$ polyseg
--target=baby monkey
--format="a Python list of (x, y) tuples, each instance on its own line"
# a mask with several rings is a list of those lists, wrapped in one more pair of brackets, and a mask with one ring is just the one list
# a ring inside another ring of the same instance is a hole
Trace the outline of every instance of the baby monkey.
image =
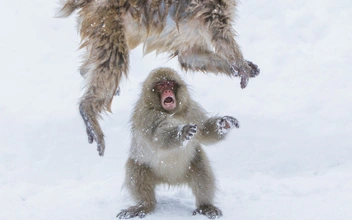
[(212, 204), (216, 189), (214, 176), (208, 159), (200, 144), (208, 145), (223, 140), (232, 128), (239, 128), (239, 122), (231, 116), (217, 117), (207, 117), (204, 109), (190, 97), (186, 84), (174, 70), (169, 68), (160, 68), (152, 71), (144, 83), (140, 97), (135, 105), (131, 120), (131, 133), (132, 138), (129, 156), (126, 165), (125, 185), (135, 200), (137, 204), (121, 211), (116, 217), (121, 218), (143, 217), (154, 210), (156, 205), (155, 188), (158, 184), (179, 185), (185, 184), (189, 186), (196, 198), (196, 208), (192, 215), (201, 214), (211, 219), (222, 216), (221, 210)]

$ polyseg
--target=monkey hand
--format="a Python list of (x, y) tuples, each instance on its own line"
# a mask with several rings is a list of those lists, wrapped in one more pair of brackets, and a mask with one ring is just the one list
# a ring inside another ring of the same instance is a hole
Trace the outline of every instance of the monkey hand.
[(184, 125), (182, 128), (182, 134), (183, 140), (189, 141), (196, 133), (197, 131), (197, 125), (193, 124), (187, 124), (189, 125)]
[(233, 117), (229, 116), (225, 116), (220, 119), (219, 119), (217, 123), (218, 127), (218, 130), (220, 134), (226, 134), (230, 129), (235, 128), (233, 127), (239, 128), (239, 124), (238, 120)]
[(257, 65), (253, 63), (250, 61), (245, 61), (247, 62), (247, 66), (246, 64), (242, 67), (238, 67), (234, 65), (232, 67), (232, 72), (234, 76), (238, 76), (241, 77), (241, 81), (240, 84), (242, 89), (243, 89), (247, 86), (249, 79), (249, 77), (255, 77), (260, 74), (260, 70)]

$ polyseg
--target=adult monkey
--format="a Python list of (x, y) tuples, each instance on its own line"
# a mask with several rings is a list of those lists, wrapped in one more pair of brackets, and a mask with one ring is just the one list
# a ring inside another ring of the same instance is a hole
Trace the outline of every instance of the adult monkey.
[(241, 87), (245, 88), (248, 82), (249, 77), (254, 77), (260, 73), (259, 68), (251, 62), (244, 59), (241, 51), (234, 38), (236, 34), (231, 25), (234, 15), (237, 0), (67, 0), (58, 15), (64, 17), (71, 15), (72, 11), (78, 10), (79, 16), (79, 29), (82, 41), (80, 48), (85, 48), (86, 52), (80, 71), (87, 81), (86, 91), (80, 101), (79, 109), (86, 126), (89, 143), (96, 142), (99, 155), (103, 156), (105, 148), (104, 136), (98, 121), (101, 111), (110, 111), (111, 103), (120, 83), (122, 76), (128, 74), (129, 56), (129, 51), (143, 43), (145, 54), (154, 51), (158, 53), (167, 52), (172, 57), (178, 56), (179, 63), (184, 70), (209, 72), (241, 77)]
[(122, 211), (116, 216), (122, 218), (143, 217), (154, 210), (156, 204), (155, 191), (156, 185), (161, 184), (177, 185), (188, 184), (196, 198), (196, 209), (193, 214), (202, 214), (210, 218), (216, 218), (222, 215), (221, 210), (212, 204), (215, 192), (215, 179), (207, 157), (200, 144), (212, 144), (224, 139), (229, 131), (235, 127), (239, 128), (239, 122), (231, 116), (217, 117), (207, 117), (204, 109), (195, 101), (190, 98), (186, 84), (175, 71), (169, 68), (160, 68), (153, 71), (144, 82), (141, 95), (135, 106), (131, 119), (132, 138), (129, 156), (126, 165), (125, 185), (138, 204)]

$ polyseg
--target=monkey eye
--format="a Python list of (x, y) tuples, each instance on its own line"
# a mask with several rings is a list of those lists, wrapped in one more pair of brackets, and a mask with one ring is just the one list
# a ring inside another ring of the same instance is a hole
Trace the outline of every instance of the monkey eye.
[(174, 89), (174, 88), (176, 84), (176, 82), (171, 80), (169, 81), (168, 79), (167, 81), (163, 81), (156, 83), (155, 88), (158, 91), (162, 91), (166, 89)]
[(163, 88), (164, 87), (164, 83), (163, 82), (159, 82), (155, 85), (155, 89), (159, 91), (161, 91)]

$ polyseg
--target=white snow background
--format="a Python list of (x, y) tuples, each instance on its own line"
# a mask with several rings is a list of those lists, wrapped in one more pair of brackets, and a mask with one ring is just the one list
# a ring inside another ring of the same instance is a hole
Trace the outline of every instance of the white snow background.
[[(101, 124), (106, 136), (106, 155), (99, 158), (95, 145), (88, 144), (83, 121), (78, 111), (78, 101), (83, 92), (83, 81), (78, 72), (81, 52), (77, 50), (80, 40), (76, 28), (75, 16), (65, 19), (54, 18), (57, 2), (45, 0), (14, 0), (2, 2), (0, 9), (2, 25), (0, 37), (0, 215), (0, 220), (88, 220), (115, 219), (116, 214), (133, 203), (123, 189), (124, 167), (130, 142), (129, 126), (128, 122), (131, 110), (140, 92), (141, 83), (152, 69), (162, 66), (172, 67), (178, 70), (191, 87), (193, 96), (210, 114), (229, 115), (235, 116), (240, 122), (240, 129), (231, 131), (227, 140), (213, 146), (205, 147), (216, 175), (219, 189), (215, 202), (224, 212), (223, 219), (262, 220), (352, 220), (352, 97), (352, 0), (243, 0), (239, 7), (235, 28), (239, 35), (236, 39), (241, 46), (245, 58), (259, 65), (261, 73), (256, 79), (250, 79), (247, 89), (240, 89), (239, 79), (196, 73), (181, 73), (176, 59), (167, 62), (167, 58), (153, 54), (142, 57), (141, 46), (132, 52), (130, 75), (121, 85), (121, 96), (115, 98), (112, 106), (113, 114), (106, 114)], [(195, 208), (194, 197), (186, 187), (176, 188), (159, 187), (157, 193), (159, 202), (155, 211), (145, 219), (207, 219), (203, 216), (191, 216)]]

